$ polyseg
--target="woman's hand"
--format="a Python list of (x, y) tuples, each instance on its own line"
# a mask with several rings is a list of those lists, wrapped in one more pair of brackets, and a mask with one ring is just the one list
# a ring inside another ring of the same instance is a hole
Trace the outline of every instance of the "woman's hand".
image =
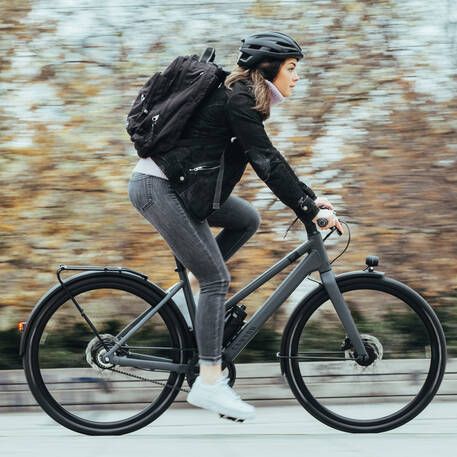
[[(341, 233), (344, 233), (343, 226), (334, 213), (333, 210), (323, 208), (319, 210), (318, 214), (312, 219), (312, 222), (315, 223), (320, 230), (327, 230), (335, 226)], [(317, 224), (317, 220), (322, 218), (327, 220), (327, 224), (322, 227)], [(317, 202), (318, 198), (317, 200), (314, 202)]]
[(324, 197), (318, 197), (314, 202), (318, 208), (325, 209), (334, 210), (334, 208), (332, 204)]

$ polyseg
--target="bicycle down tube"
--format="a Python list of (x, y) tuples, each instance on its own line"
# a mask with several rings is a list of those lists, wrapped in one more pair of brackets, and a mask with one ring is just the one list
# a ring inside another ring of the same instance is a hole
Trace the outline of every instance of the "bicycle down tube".
[[(255, 336), (263, 325), (269, 318), (284, 302), (307, 276), (314, 271), (319, 271), (323, 286), (327, 291), (339, 318), (359, 357), (363, 360), (368, 356), (355, 323), (336, 283), (335, 275), (330, 264), (321, 235), (316, 230), (312, 232), (308, 231), (309, 240), (295, 249), (232, 296), (225, 304), (226, 308), (238, 303), (303, 255), (309, 253), (287, 276), (276, 290), (245, 324), (238, 334), (225, 349), (224, 354), (227, 360), (234, 360)], [(118, 336), (118, 341), (105, 356), (108, 362), (123, 366), (136, 366), (140, 368), (144, 368), (185, 372), (186, 365), (167, 362), (165, 358), (150, 356), (135, 357), (115, 356), (115, 351), (166, 303), (179, 289), (183, 288), (188, 302), (190, 316), (193, 324), (195, 316), (195, 305), (185, 270), (181, 263), (176, 259), (178, 273), (181, 279), (153, 309), (147, 310), (124, 329)]]
[(322, 282), (328, 293), (335, 309), (341, 321), (359, 356), (363, 358), (368, 356), (348, 307), (345, 303), (341, 293), (338, 288), (333, 270), (331, 268), (321, 235), (315, 232), (309, 235), (309, 241), (301, 245), (268, 270), (246, 286), (229, 300), (226, 304), (236, 304), (282, 270), (288, 265), (307, 252), (307, 257), (301, 261), (297, 267), (287, 276), (276, 290), (254, 314), (243, 327), (235, 338), (223, 352), (228, 360), (234, 360), (244, 348), (255, 336), (266, 321), (282, 304), (308, 275), (314, 271), (319, 271)]

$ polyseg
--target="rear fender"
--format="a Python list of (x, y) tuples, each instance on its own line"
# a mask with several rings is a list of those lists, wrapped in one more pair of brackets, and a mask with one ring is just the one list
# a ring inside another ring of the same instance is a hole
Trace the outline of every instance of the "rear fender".
[[(30, 330), (40, 314), (41, 310), (57, 295), (65, 293), (64, 286), (59, 283), (46, 292), (38, 301), (32, 310), (26, 322), (25, 328), (21, 336), (19, 348), (19, 355), (23, 357), (28, 339), (30, 335)], [(64, 281), (65, 286), (70, 286), (77, 282), (88, 278), (102, 275), (104, 276), (111, 275), (117, 278), (120, 274), (128, 276), (130, 280), (134, 281), (143, 286), (145, 285), (162, 298), (168, 294), (160, 287), (144, 278), (138, 276), (127, 271), (114, 272), (106, 271), (87, 271), (73, 275)], [(186, 345), (192, 345), (193, 338), (184, 318), (175, 303), (170, 299), (167, 306), (171, 307), (176, 315), (182, 330), (183, 335), (186, 340)]]

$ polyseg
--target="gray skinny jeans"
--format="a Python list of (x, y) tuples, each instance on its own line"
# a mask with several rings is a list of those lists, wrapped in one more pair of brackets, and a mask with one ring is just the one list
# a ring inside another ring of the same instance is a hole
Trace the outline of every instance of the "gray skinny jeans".
[[(249, 203), (240, 197), (232, 195), (202, 223), (189, 214), (172, 188), (168, 180), (155, 176), (133, 172), (128, 185), (129, 200), (141, 215), (147, 219), (166, 241), (173, 253), (186, 268), (193, 273), (199, 282), (200, 292), (196, 313), (195, 329), (200, 363), (211, 365), (220, 363), (221, 359), (225, 309), (224, 305), (231, 278), (225, 263), (258, 229), (260, 222), (259, 212)], [(215, 238), (211, 232), (210, 227), (223, 227)]]

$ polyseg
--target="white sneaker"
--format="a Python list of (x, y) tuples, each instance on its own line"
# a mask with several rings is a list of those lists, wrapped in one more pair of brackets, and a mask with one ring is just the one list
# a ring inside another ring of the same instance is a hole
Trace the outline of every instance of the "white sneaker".
[(214, 384), (206, 384), (202, 382), (199, 375), (195, 381), (190, 392), (187, 397), (187, 402), (195, 406), (203, 408), (217, 413), (228, 418), (241, 421), (255, 418), (255, 408), (251, 405), (243, 401), (228, 384), (228, 377), (222, 377)]

